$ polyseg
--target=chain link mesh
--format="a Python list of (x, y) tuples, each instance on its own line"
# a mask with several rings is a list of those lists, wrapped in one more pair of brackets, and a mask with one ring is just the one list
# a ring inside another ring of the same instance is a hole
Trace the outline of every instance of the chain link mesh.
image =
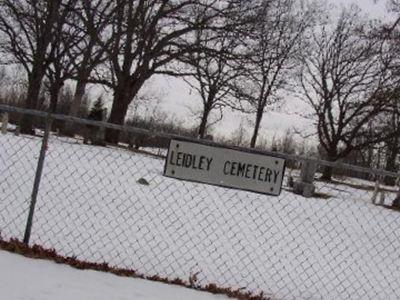
[[(105, 262), (116, 267), (134, 269), (147, 276), (158, 275), (163, 277), (187, 279), (195, 273), (199, 284), (214, 283), (221, 287), (242, 288), (257, 293), (261, 291), (275, 299), (400, 299), (400, 212), (371, 203), (375, 182), (343, 177), (331, 183), (316, 181), (317, 197), (307, 198), (293, 194), (286, 177), (282, 194), (276, 197), (188, 182), (162, 177), (164, 160), (151, 154), (139, 153), (120, 148), (84, 145), (80, 139), (65, 138), (52, 134), (49, 143), (33, 223), (31, 243), (54, 249), (60, 254), (91, 262)], [(0, 230), (3, 238), (23, 238), (30, 198), (41, 142), (41, 137), (17, 136), (9, 133), (0, 137)], [(390, 205), (398, 193), (395, 187), (386, 187), (384, 204)], [(301, 171), (294, 170), (290, 173), (296, 179)]]
[(5, 135), (0, 135), (0, 227), (0, 233), (3, 238), (10, 238), (17, 237), (22, 239), (26, 224), (29, 207), (36, 168), (39, 156), (41, 141), (39, 138), (27, 137), (17, 137), (10, 134)]

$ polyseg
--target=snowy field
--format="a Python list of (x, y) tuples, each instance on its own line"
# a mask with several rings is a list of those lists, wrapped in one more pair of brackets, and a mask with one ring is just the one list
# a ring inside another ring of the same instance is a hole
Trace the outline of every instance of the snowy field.
[(43, 260), (31, 259), (3, 251), (0, 251), (0, 294), (2, 299), (13, 300), (20, 300), (24, 299), (37, 300), (69, 300), (73, 299), (96, 300), (108, 300), (112, 299), (125, 300), (185, 300), (189, 299), (196, 300), (222, 300), (228, 298), (175, 286), (152, 282), (145, 280), (119, 277), (111, 274), (93, 271), (85, 271), (74, 269), (70, 267)]
[[(191, 275), (197, 274), (199, 284), (215, 283), (223, 287), (242, 288), (255, 292), (262, 291), (276, 299), (400, 299), (400, 213), (371, 204), (373, 183), (357, 181), (364, 188), (356, 188), (348, 182), (341, 184), (317, 183), (318, 191), (329, 197), (305, 199), (286, 190), (278, 197), (273, 197), (193, 183), (179, 181), (162, 176), (164, 162), (160, 159), (123, 150), (88, 146), (69, 140), (52, 137), (48, 148), (44, 172), (35, 215), (31, 242), (55, 249), (61, 254), (93, 262), (107, 262), (113, 266), (134, 269), (143, 274), (188, 280)], [(41, 139), (30, 137), (16, 137), (9, 134), (0, 137), (0, 228), (3, 238), (15, 237), (22, 239)], [(386, 194), (388, 205), (395, 197), (395, 192)], [(141, 185), (136, 181), (144, 177), (150, 185)]]

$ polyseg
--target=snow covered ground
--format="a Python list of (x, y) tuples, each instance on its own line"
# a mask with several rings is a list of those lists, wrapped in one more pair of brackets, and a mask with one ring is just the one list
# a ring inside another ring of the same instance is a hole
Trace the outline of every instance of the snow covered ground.
[[(107, 262), (113, 266), (134, 269), (143, 274), (188, 280), (191, 274), (198, 274), (199, 284), (215, 283), (224, 287), (239, 288), (243, 287), (255, 292), (263, 291), (277, 299), (400, 299), (400, 213), (371, 204), (372, 191), (345, 184), (317, 183), (318, 190), (329, 198), (304, 198), (284, 190), (279, 198), (176, 180), (162, 177), (164, 160), (123, 150), (88, 146), (52, 136), (49, 146), (35, 215), (31, 242), (56, 249), (58, 253), (93, 262)], [(4, 238), (22, 238), (40, 145), (39, 138), (8, 135), (0, 136), (0, 230)], [(141, 185), (136, 181), (144, 177), (150, 185)], [(395, 192), (386, 195), (389, 204), (395, 197)], [(372, 187), (374, 183), (362, 182)]]
[[(16, 125), (8, 123), (7, 128), (8, 130), (12, 130), (12, 131), (16, 129)], [(0, 119), (0, 128), (2, 128), (2, 124), (3, 124)]]
[(120, 277), (110, 274), (100, 272), (74, 269), (68, 266), (53, 263), (49, 261), (25, 258), (25, 257), (3, 251), (0, 251), (0, 291), (1, 299), (14, 300), (21, 300), (25, 299), (34, 300), (70, 300), (74, 299), (91, 300), (108, 300), (112, 299), (119, 300), (185, 300), (189, 299), (198, 300), (218, 300), (227, 299), (226, 297), (213, 295), (208, 293), (191, 290), (186, 288), (180, 287), (138, 279)]

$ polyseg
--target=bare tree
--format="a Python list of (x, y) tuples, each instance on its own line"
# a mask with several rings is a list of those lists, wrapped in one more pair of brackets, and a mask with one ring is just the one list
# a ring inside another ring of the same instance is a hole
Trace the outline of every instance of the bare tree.
[[(168, 1), (154, 0), (147, 1), (143, 0), (134, 1), (126, 0), (115, 0), (113, 4), (113, 13), (110, 17), (111, 23), (109, 27), (109, 34), (96, 35), (96, 43), (104, 49), (108, 58), (108, 67), (100, 70), (100, 75), (90, 81), (104, 84), (113, 90), (114, 94), (109, 123), (123, 124), (129, 105), (147, 80), (155, 74), (172, 74), (164, 67), (189, 51), (194, 51), (193, 40), (190, 34), (197, 28), (209, 24), (225, 11), (225, 1), (185, 0)], [(113, 143), (118, 142), (118, 132), (109, 129), (106, 134), (106, 141)], [(104, 72), (108, 73), (105, 77)]]
[[(392, 25), (391, 23), (389, 34), (386, 38), (390, 45), (390, 50), (395, 56), (394, 62), (392, 65), (394, 75), (398, 77), (400, 76), (400, 0), (390, 0), (390, 4), (389, 8), (391, 12), (396, 14), (398, 16)], [(388, 94), (388, 100), (392, 102), (393, 106), (393, 111), (387, 115), (387, 130), (389, 131), (400, 132), (400, 88), (397, 84)], [(399, 168), (397, 159), (400, 153), (400, 138), (398, 134), (394, 134), (393, 137), (386, 141), (386, 171), (398, 172)], [(392, 178), (386, 177), (385, 179), (385, 183), (393, 185), (395, 183)]]
[[(304, 57), (302, 68), (299, 74), (302, 90), (302, 97), (309, 105), (316, 120), (316, 128), (319, 141), (324, 153), (324, 158), (330, 161), (335, 161), (345, 157), (352, 152), (362, 149), (368, 145), (382, 141), (388, 137), (381, 125), (377, 124), (369, 139), (359, 138), (370, 134), (368, 123), (391, 110), (390, 105), (382, 93), (391, 83), (391, 73), (388, 67), (392, 57), (384, 53), (383, 42), (379, 39), (371, 38), (368, 34), (368, 26), (359, 18), (359, 11), (357, 7), (353, 6), (343, 10), (335, 25), (321, 26), (314, 30), (307, 53)], [(330, 180), (332, 176), (332, 168), (326, 167), (323, 173), (323, 179)]]
[[(241, 46), (240, 39), (234, 29), (228, 27), (223, 30), (216, 32), (212, 30), (205, 30), (199, 27), (195, 32), (197, 48), (205, 50), (197, 52), (191, 52), (179, 59), (190, 67), (191, 76), (184, 79), (191, 87), (197, 91), (201, 98), (202, 102), (200, 117), (200, 124), (198, 130), (198, 136), (204, 139), (208, 127), (221, 120), (223, 115), (223, 109), (227, 107), (236, 108), (232, 94), (234, 89), (233, 84), (234, 80), (239, 77), (243, 69), (242, 63), (243, 59), (238, 50)], [(209, 125), (209, 119), (210, 115), (214, 110), (218, 110), (221, 118)]]
[[(27, 0), (4, 0), (0, 2), (0, 31), (6, 41), (2, 43), (2, 49), (13, 57), (14, 61), (22, 65), (27, 73), (28, 77), (28, 89), (26, 97), (26, 107), (32, 109), (36, 109), (38, 105), (38, 101), (43, 78), (51, 60), (52, 52), (51, 45), (57, 44), (60, 40), (62, 30), (66, 20), (77, 0), (49, 0), (45, 1)], [(21, 131), (25, 133), (32, 133), (32, 118), (25, 118), (21, 125)]]
[(6, 69), (3, 65), (1, 68), (0, 66), (0, 87), (3, 86), (7, 78), (7, 74)]
[(52, 41), (50, 46), (52, 50), (49, 57), (50, 63), (46, 70), (46, 76), (48, 85), (47, 89), (50, 95), (50, 112), (56, 113), (58, 101), (60, 91), (64, 85), (66, 80), (73, 78), (77, 72), (77, 66), (75, 62), (81, 54), (78, 46), (84, 38), (80, 30), (70, 24), (77, 20), (77, 14), (71, 14), (66, 21), (67, 24), (60, 33), (61, 38)]
[(390, 30), (388, 31), (394, 30), (400, 26), (400, 0), (388, 0), (388, 5), (389, 11), (397, 15), (394, 21), (389, 27)]
[[(70, 107), (69, 114), (73, 116), (78, 116), (86, 90), (90, 77), (96, 67), (105, 62), (105, 47), (99, 47), (97, 43), (97, 37), (103, 34), (110, 23), (109, 17), (112, 15), (112, 6), (113, 0), (94, 0), (90, 1), (79, 1), (74, 15), (73, 22), (70, 26), (76, 30), (82, 36), (79, 40), (75, 47), (69, 50), (69, 56), (70, 60), (74, 65), (75, 73), (71, 76), (76, 82), (76, 86), (74, 96)], [(65, 127), (65, 134), (73, 135), (73, 122), (67, 122)]]
[(255, 125), (250, 145), (253, 149), (256, 145), (259, 132), (264, 113), (267, 107), (275, 102), (279, 101), (279, 91), (289, 87), (291, 73), (295, 68), (298, 55), (302, 48), (302, 39), (307, 28), (312, 25), (312, 14), (297, 1), (291, 0), (271, 0), (269, 1), (263, 1), (254, 18), (254, 24), (249, 29), (247, 33), (247, 51), (250, 58), (246, 67), (246, 75), (236, 82), (236, 96), (247, 101), (251, 106), (251, 110), (255, 115)]
[[(390, 103), (392, 109), (375, 120), (375, 123), (382, 124), (385, 131), (389, 136), (383, 143), (382, 149), (381, 151), (384, 156), (384, 166), (385, 170), (392, 172), (397, 172), (399, 169), (399, 164), (398, 159), (400, 152), (400, 87), (398, 86), (393, 89), (383, 92), (381, 97), (385, 97), (386, 101)], [(395, 185), (395, 178), (385, 177), (385, 183), (389, 185)]]

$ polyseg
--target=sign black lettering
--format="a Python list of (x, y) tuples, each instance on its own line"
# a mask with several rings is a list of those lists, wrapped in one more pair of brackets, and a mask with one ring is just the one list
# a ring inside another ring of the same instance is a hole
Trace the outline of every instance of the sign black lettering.
[(267, 194), (278, 195), (280, 194), (284, 175), (285, 163), (284, 159), (271, 156), (240, 151), (222, 147), (214, 147), (186, 141), (172, 140), (170, 146), (164, 172), (165, 176), (172, 177), (177, 179), (186, 180), (244, 190)]

